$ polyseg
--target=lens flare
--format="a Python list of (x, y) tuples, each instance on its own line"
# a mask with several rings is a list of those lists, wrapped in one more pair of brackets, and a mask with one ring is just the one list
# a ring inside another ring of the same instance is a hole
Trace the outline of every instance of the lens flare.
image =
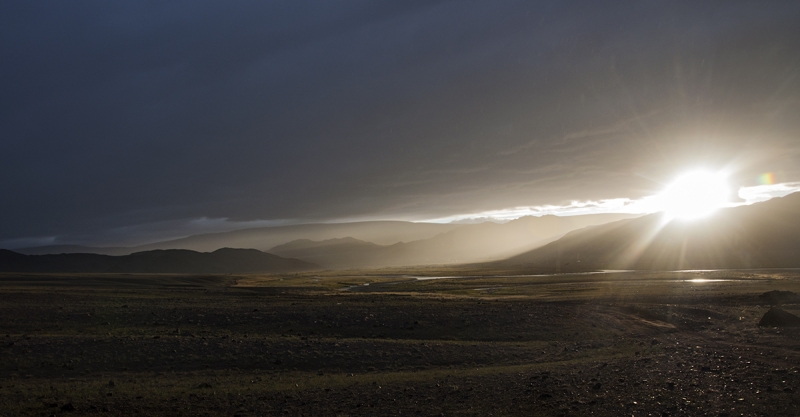
[(767, 172), (760, 175), (759, 174), (758, 180), (759, 184), (764, 185), (771, 185), (775, 184), (775, 177), (774, 173), (770, 172)]

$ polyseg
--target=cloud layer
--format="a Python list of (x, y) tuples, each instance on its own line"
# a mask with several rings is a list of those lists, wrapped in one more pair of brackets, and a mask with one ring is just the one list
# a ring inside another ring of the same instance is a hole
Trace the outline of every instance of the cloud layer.
[(290, 2), (235, 2), (9, 3), (0, 6), (0, 228), (0, 242), (43, 237), (60, 241), (127, 243), (183, 234), (201, 230), (197, 219), (228, 219), (225, 228), (241, 222), (322, 221), (374, 218), (420, 220), (520, 207), (568, 204), (572, 201), (638, 199), (656, 192), (679, 170), (699, 166), (731, 169), (738, 186), (752, 186), (761, 172), (775, 172), (778, 182), (800, 181), (800, 58), (800, 4), (736, 2), (561, 2), (542, 5), (524, 1)]

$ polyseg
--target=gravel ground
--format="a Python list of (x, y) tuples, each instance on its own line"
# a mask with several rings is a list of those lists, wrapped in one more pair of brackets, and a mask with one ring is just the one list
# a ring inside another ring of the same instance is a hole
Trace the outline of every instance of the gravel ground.
[[(69, 285), (52, 285), (56, 278), (38, 284), (0, 282), (0, 415), (342, 415), (450, 415), (753, 416), (800, 415), (800, 330), (793, 328), (759, 328), (756, 324), (769, 307), (759, 295), (774, 287), (797, 291), (796, 281), (783, 275), (778, 283), (757, 281), (730, 293), (722, 282), (698, 297), (676, 284), (662, 295), (637, 296), (637, 288), (627, 285), (611, 297), (590, 296), (578, 289), (570, 299), (560, 292), (557, 298), (514, 296), (473, 297), (406, 293), (353, 293), (298, 286), (278, 290), (229, 287), (230, 279), (204, 279), (196, 285), (183, 276), (181, 285), (154, 285), (151, 277), (145, 285), (87, 284), (73, 278)], [(788, 303), (784, 309), (797, 315), (800, 306)]]

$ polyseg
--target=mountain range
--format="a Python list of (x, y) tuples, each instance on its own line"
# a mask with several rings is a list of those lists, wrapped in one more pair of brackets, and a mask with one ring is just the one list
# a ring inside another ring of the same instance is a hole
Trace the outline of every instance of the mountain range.
[(586, 228), (570, 232), (560, 239), (538, 248), (503, 260), (500, 264), (525, 266), (533, 268), (554, 268), (558, 270), (593, 269), (631, 269), (654, 270), (759, 268), (800, 268), (800, 192), (746, 206), (720, 209), (711, 216), (693, 220), (669, 219), (660, 213)]
[(472, 263), (503, 259), (542, 245), (558, 238), (567, 232), (591, 225), (601, 224), (633, 216), (626, 214), (597, 214), (565, 217), (549, 215), (539, 217), (527, 216), (502, 224), (490, 222), (462, 225), (427, 239), (383, 245), (350, 237), (321, 240), (300, 239), (270, 248), (268, 252), (283, 256), (305, 260), (330, 268), (374, 267)]
[(182, 238), (129, 247), (96, 247), (76, 245), (53, 245), (16, 249), (16, 252), (27, 254), (92, 253), (112, 255), (125, 255), (138, 252), (161, 249), (185, 249), (203, 252), (208, 252), (227, 247), (234, 248), (250, 248), (266, 251), (275, 246), (299, 239), (323, 240), (336, 238), (351, 237), (383, 245), (429, 238), (461, 226), (456, 224), (418, 223), (403, 221), (365, 221), (342, 223), (320, 223), (250, 228), (224, 232), (200, 234)]
[(326, 224), (309, 224), (245, 229), (221, 233), (204, 234), (134, 247), (119, 247), (101, 248), (73, 245), (56, 245), (14, 250), (20, 253), (31, 255), (70, 253), (91, 253), (117, 256), (152, 250), (181, 249), (209, 252), (225, 247), (251, 248), (287, 257), (302, 259), (329, 268), (343, 268), (443, 264), (490, 261), (514, 255), (544, 244), (570, 231), (587, 226), (605, 223), (634, 216), (629, 214), (592, 214), (594, 215), (525, 217), (502, 224), (487, 222), (472, 224), (444, 224), (395, 221), (380, 221)]
[(49, 272), (72, 273), (192, 273), (203, 274), (226, 273), (287, 273), (321, 269), (318, 265), (295, 259), (286, 258), (252, 249), (237, 249), (223, 248), (209, 253), (205, 253), (188, 250), (158, 250), (139, 252), (128, 255), (118, 256), (84, 253), (67, 254), (27, 255), (7, 250), (0, 249), (0, 272)]
[[(561, 271), (611, 269), (659, 270), (755, 268), (800, 268), (800, 192), (753, 205), (720, 209), (711, 216), (692, 220), (670, 219), (659, 213), (633, 218), (628, 215), (606, 215), (525, 217), (503, 224), (488, 222), (464, 225), (445, 225), (403, 222), (369, 222), (288, 226), (252, 229), (197, 236), (149, 245), (162, 248), (118, 256), (89, 253), (28, 255), (0, 249), (0, 271), (27, 272), (96, 272), (227, 273), (293, 272), (320, 269), (474, 263), (524, 269)], [(268, 254), (255, 249), (215, 248), (230, 243), (262, 247), (271, 244)], [(213, 247), (213, 251), (197, 252), (190, 247)], [(371, 238), (376, 241), (368, 241), (348, 234)], [(396, 241), (401, 238), (412, 238), (409, 242)], [(185, 246), (181, 249), (167, 249), (172, 246)], [(128, 250), (132, 248), (111, 248), (115, 250)]]

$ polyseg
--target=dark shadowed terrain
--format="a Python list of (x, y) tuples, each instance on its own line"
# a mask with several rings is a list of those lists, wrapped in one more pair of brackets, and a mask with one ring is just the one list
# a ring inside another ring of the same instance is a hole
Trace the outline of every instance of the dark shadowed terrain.
[(799, 314), (800, 271), (772, 270), (582, 274), (547, 276), (479, 276), (432, 279), (456, 270), (423, 268), (403, 271), (353, 271), (283, 275), (3, 274), (0, 279), (0, 415), (331, 415), (453, 415), (750, 416), (797, 415), (800, 410), (800, 329), (758, 327), (759, 319), (776, 303), (787, 313)]

